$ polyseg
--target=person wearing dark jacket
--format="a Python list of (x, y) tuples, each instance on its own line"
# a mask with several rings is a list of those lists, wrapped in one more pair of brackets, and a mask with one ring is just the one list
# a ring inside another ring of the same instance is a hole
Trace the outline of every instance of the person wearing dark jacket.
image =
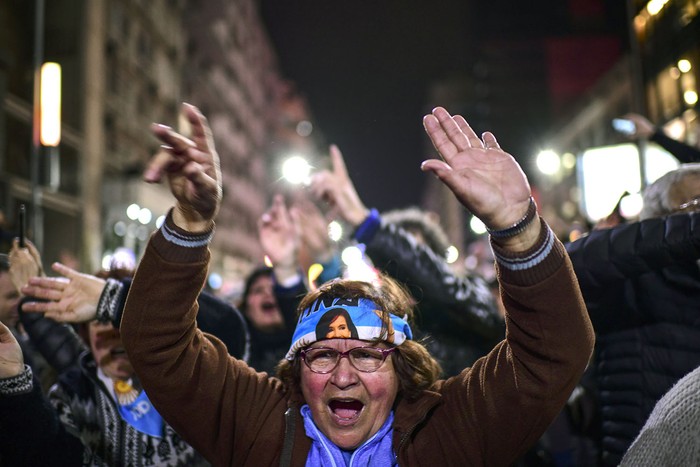
[(639, 222), (594, 231), (567, 246), (597, 336), (594, 369), (601, 422), (601, 462), (605, 465), (618, 465), (631, 442), (636, 438), (656, 403), (678, 380), (700, 365), (700, 217), (698, 196), (700, 192), (700, 164), (686, 164), (660, 178), (644, 191), (644, 205)]
[(505, 326), (494, 296), (484, 278), (476, 274), (462, 276), (455, 274), (445, 260), (446, 237), (438, 223), (428, 219), (426, 213), (408, 209), (380, 215), (376, 209), (368, 210), (360, 199), (345, 166), (342, 155), (336, 146), (330, 149), (332, 170), (319, 171), (313, 175), (310, 188), (317, 198), (330, 204), (340, 217), (354, 228), (353, 239), (366, 245), (366, 253), (375, 267), (406, 285), (417, 303), (419, 313), (417, 320), (421, 332), (430, 336), (427, 342), (428, 348), (440, 362), (446, 376), (455, 375), (492, 349), (504, 336)]

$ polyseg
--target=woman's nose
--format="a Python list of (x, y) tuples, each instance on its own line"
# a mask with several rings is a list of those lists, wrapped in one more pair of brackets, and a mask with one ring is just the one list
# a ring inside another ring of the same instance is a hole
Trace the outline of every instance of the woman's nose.
[(350, 362), (350, 359), (348, 355), (342, 355), (336, 367), (332, 372), (331, 381), (337, 387), (341, 389), (351, 386), (358, 381), (357, 371)]

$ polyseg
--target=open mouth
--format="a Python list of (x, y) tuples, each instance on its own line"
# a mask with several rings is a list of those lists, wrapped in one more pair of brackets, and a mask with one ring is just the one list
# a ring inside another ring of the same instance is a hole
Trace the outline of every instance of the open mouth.
[(277, 311), (277, 307), (275, 303), (269, 302), (267, 303), (263, 303), (261, 307), (263, 311), (263, 312), (270, 313)]
[(329, 402), (329, 407), (332, 413), (341, 421), (346, 422), (355, 421), (359, 416), (364, 406), (362, 402), (352, 399), (346, 399), (340, 400), (336, 399)]

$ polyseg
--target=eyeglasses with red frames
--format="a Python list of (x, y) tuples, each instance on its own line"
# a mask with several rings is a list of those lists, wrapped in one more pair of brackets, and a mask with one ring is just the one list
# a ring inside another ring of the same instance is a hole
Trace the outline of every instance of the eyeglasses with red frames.
[(332, 348), (322, 347), (316, 347), (303, 349), (299, 353), (301, 358), (309, 369), (314, 373), (325, 374), (332, 372), (337, 366), (343, 357), (347, 357), (353, 367), (359, 371), (369, 373), (377, 371), (382, 365), (386, 359), (397, 348), (356, 347), (343, 352), (337, 350)]

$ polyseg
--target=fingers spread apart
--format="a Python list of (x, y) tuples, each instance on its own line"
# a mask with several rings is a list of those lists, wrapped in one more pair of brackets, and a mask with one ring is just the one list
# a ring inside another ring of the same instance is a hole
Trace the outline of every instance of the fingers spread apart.
[(484, 144), (467, 122), (462, 116), (458, 115), (452, 116), (443, 107), (436, 107), (431, 114), (424, 117), (424, 126), (435, 147), (443, 158), (449, 163), (450, 159), (459, 153), (470, 148), (483, 148)]

